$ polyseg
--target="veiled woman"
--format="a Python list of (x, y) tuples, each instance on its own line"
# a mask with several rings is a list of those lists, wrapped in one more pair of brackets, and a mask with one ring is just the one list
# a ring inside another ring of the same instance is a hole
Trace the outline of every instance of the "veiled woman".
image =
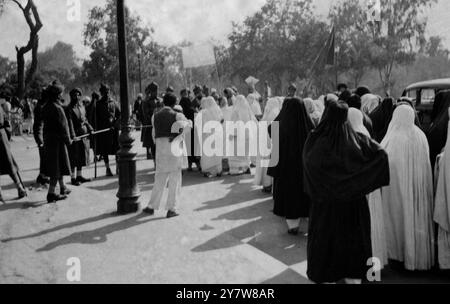
[(362, 278), (366, 277), (368, 268), (367, 263), (372, 256), (370, 212), (366, 196), (375, 190), (389, 184), (389, 171), (387, 154), (379, 145), (364, 135), (355, 132), (347, 122), (348, 108), (347, 104), (338, 102), (331, 102), (321, 123), (311, 134), (306, 142), (303, 155), (305, 191), (311, 199), (311, 207), (309, 227), (308, 251), (308, 268), (307, 272), (309, 279), (317, 283), (334, 283), (346, 278), (346, 283), (360, 283)]
[(436, 174), (437, 178), (437, 187), (435, 201), (434, 220), (438, 226), (438, 258), (439, 268), (447, 270), (450, 269), (450, 124), (448, 124), (447, 142), (443, 153), (438, 158)]
[[(226, 130), (226, 135), (230, 138), (232, 151), (226, 151), (226, 155), (229, 159), (230, 170), (230, 174), (235, 175), (244, 174), (251, 174), (250, 165), (250, 156), (257, 156), (256, 155), (251, 155), (251, 144), (255, 142), (257, 134), (256, 129), (257, 125), (257, 121), (244, 95), (238, 95), (233, 106), (231, 117), (231, 122), (238, 128), (233, 128), (229, 130)], [(251, 128), (252, 123), (255, 128)], [(250, 128), (245, 128), (245, 126), (249, 126)]]
[(369, 116), (372, 122), (374, 138), (377, 142), (381, 142), (385, 136), (387, 132), (389, 125), (391, 121), (394, 110), (394, 100), (391, 98), (385, 98), (382, 103), (382, 104), (377, 107)]
[(435, 102), (433, 108), (432, 116), (433, 120), (430, 128), (427, 133), (427, 136), (430, 149), (430, 155), (431, 165), (434, 167), (436, 161), (436, 157), (441, 153), (446, 143), (447, 133), (447, 128), (449, 120), (449, 116), (448, 109), (450, 106), (450, 91), (444, 91), (437, 94), (435, 98)]
[(320, 122), (322, 114), (314, 102), (311, 98), (306, 98), (302, 101), (304, 101), (308, 114), (313, 122), (315, 128), (316, 127), (317, 127)]
[(391, 182), (389, 186), (382, 189), (382, 197), (387, 240), (388, 254), (389, 259), (402, 262), (407, 270), (430, 270), (434, 264), (433, 223), (433, 183), (428, 144), (425, 134), (414, 124), (415, 114), (413, 108), (408, 105), (401, 105), (394, 111), (393, 118), (386, 136), (381, 144), (386, 150), (389, 156)]
[[(208, 142), (211, 142), (210, 138), (216, 137), (218, 135), (210, 132), (222, 132), (222, 123), (224, 122), (222, 113), (214, 98), (210, 96), (202, 99), (201, 104), (201, 110), (195, 121), (195, 126), (197, 129), (197, 134), (202, 134), (200, 139), (202, 143), (202, 147), (201, 166), (204, 176), (210, 178), (221, 175), (222, 171), (222, 148), (218, 154), (216, 146), (204, 145)], [(214, 128), (219, 126), (221, 130)], [(219, 143), (213, 142), (216, 145)]]
[[(274, 178), (273, 192), (274, 202), (274, 213), (278, 216), (283, 217), (287, 220), (288, 230), (289, 234), (296, 235), (299, 233), (300, 219), (309, 218), (310, 201), (303, 188), (303, 163), (301, 157), (306, 140), (313, 127), (313, 123), (307, 112), (304, 102), (296, 97), (292, 98), (286, 98), (280, 113), (274, 121), (278, 123), (278, 131), (275, 124), (270, 129), (271, 137), (275, 142), (273, 148), (278, 150), (279, 157), (275, 165), (272, 161), (271, 166), (268, 170), (268, 175)], [(274, 146), (278, 143), (278, 147)]]
[(361, 102), (362, 106), (361, 107), (361, 111), (367, 115), (369, 115), (380, 105), (381, 99), (379, 96), (372, 94), (366, 94), (361, 97)]
[[(256, 164), (256, 171), (255, 175), (254, 184), (259, 186), (263, 186), (263, 192), (268, 193), (272, 193), (272, 178), (267, 175), (267, 170), (269, 165), (270, 157), (268, 158), (261, 157), (258, 152)], [(276, 98), (270, 98), (267, 102), (262, 120), (261, 121), (266, 122), (269, 126), (279, 114), (281, 109), (279, 100)], [(272, 148), (271, 140), (267, 130), (264, 128), (259, 128), (259, 132), (263, 132), (263, 134), (259, 134), (259, 139), (263, 138), (264, 136), (267, 137), (267, 143), (270, 149)], [(261, 145), (264, 143), (258, 143)]]
[[(386, 239), (383, 214), (381, 191), (380, 188), (367, 196), (371, 218), (371, 234), (373, 257), (380, 259), (382, 269), (388, 263)], [(348, 121), (355, 132), (359, 133), (371, 138), (370, 134), (363, 124), (363, 114), (360, 110), (350, 107), (348, 115)]]

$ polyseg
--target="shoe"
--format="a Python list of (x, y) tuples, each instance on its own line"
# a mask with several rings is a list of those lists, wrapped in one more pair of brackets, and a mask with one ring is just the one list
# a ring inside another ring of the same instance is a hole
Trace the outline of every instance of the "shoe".
[(27, 197), (27, 193), (26, 190), (22, 189), (19, 189), (18, 192), (18, 198), (19, 200), (23, 198)]
[(47, 197), (47, 202), (50, 203), (57, 203), (55, 202), (63, 200), (67, 199), (67, 196), (63, 195), (52, 194), (48, 194)]
[(174, 211), (168, 211), (167, 213), (167, 217), (168, 219), (171, 218), (179, 216), (179, 214)]
[(60, 190), (60, 194), (66, 196), (70, 195), (72, 191), (67, 188), (64, 188)]
[(256, 165), (252, 163), (251, 165), (250, 163), (250, 168), (256, 168)]
[(81, 184), (82, 183), (77, 180), (79, 179), (76, 179), (72, 178), (71, 180), (71, 184), (74, 186), (80, 186)]
[(296, 228), (288, 230), (288, 233), (289, 235), (298, 236), (299, 232), (299, 228)]
[(111, 170), (111, 169), (108, 168), (106, 171), (106, 176), (109, 177), (113, 177), (114, 176)]
[(79, 178), (78, 176), (76, 180), (80, 183), (83, 184), (83, 183), (87, 183), (92, 182), (92, 179), (88, 179), (81, 176)]
[(249, 168), (248, 167), (247, 171), (244, 172), (245, 175), (251, 175), (251, 169)]
[(155, 214), (155, 213), (154, 209), (152, 209), (148, 207), (144, 209), (143, 208), (143, 213), (148, 214), (146, 215), (151, 215), (151, 216)]

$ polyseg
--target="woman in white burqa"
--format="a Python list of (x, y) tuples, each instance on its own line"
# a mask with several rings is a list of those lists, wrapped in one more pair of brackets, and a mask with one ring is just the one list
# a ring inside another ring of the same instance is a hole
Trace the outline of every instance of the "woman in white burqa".
[[(446, 146), (445, 146), (444, 151), (438, 158), (438, 163), (436, 171), (438, 179), (435, 201), (434, 220), (438, 225), (438, 255), (439, 267), (446, 270), (450, 269), (450, 123), (449, 123)], [(449, 113), (450, 115), (450, 108)]]
[[(260, 155), (259, 145), (267, 145), (267, 148), (271, 149), (272, 145), (271, 143), (271, 139), (268, 132), (268, 127), (274, 120), (279, 114), (281, 109), (280, 103), (278, 98), (270, 98), (267, 102), (262, 120), (261, 121), (267, 124), (262, 124), (258, 131), (259, 133), (258, 138), (259, 136), (258, 156), (256, 162), (256, 171), (254, 181), (255, 185), (263, 186), (263, 192), (267, 193), (271, 193), (272, 189), (272, 177), (267, 175), (267, 171), (270, 161), (270, 157), (264, 157)], [(267, 138), (266, 142), (261, 138)]]
[[(201, 110), (195, 121), (195, 125), (197, 129), (197, 134), (202, 136), (197, 141), (202, 143), (201, 156), (201, 166), (204, 176), (210, 178), (220, 176), (222, 172), (222, 163), (223, 129), (222, 125), (224, 121), (222, 112), (213, 97), (210, 96), (202, 99), (201, 104)], [(220, 139), (220, 143), (215, 139)]]
[(412, 107), (408, 105), (401, 105), (394, 112), (387, 134), (381, 144), (388, 154), (390, 170), (390, 186), (382, 188), (382, 197), (388, 254), (389, 259), (402, 262), (407, 270), (430, 270), (434, 265), (433, 201), (433, 185), (432, 172), (429, 153), (429, 146), (425, 134), (415, 124), (415, 113)]
[[(379, 259), (381, 268), (388, 264), (386, 240), (385, 229), (384, 225), (382, 199), (381, 194), (381, 190), (378, 190), (368, 195), (368, 200), (371, 218), (371, 238), (373, 257)], [(348, 121), (355, 132), (360, 133), (370, 138), (371, 138), (370, 134), (363, 123), (363, 113), (359, 110), (355, 108), (350, 108), (348, 114)]]
[[(236, 128), (231, 128), (227, 131), (227, 135), (230, 139), (231, 143), (230, 149), (226, 150), (229, 160), (230, 170), (230, 174), (235, 175), (244, 174), (250, 174), (250, 156), (256, 156), (256, 148), (255, 140), (257, 139), (257, 121), (255, 115), (254, 115), (246, 98), (242, 95), (237, 95), (231, 116), (231, 123), (233, 123)], [(255, 155), (252, 155), (251, 150), (255, 151)], [(252, 125), (255, 128), (251, 128)]]

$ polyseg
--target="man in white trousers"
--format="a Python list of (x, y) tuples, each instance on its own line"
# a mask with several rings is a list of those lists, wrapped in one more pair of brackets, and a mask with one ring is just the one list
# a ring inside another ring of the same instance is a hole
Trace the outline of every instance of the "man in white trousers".
[(177, 112), (173, 109), (177, 102), (176, 96), (171, 93), (164, 95), (164, 107), (154, 114), (153, 121), (156, 150), (155, 162), (156, 166), (155, 181), (149, 205), (142, 211), (149, 215), (154, 215), (155, 210), (160, 210), (161, 200), (168, 181), (168, 197), (166, 207), (168, 219), (179, 215), (176, 210), (176, 205), (181, 192), (182, 180), (182, 170), (185, 156), (184, 141), (183, 134), (187, 128), (192, 128), (192, 123), (182, 114)]

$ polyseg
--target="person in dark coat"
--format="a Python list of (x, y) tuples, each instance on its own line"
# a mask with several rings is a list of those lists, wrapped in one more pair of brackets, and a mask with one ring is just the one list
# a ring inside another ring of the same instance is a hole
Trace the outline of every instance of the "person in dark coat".
[(152, 122), (152, 118), (154, 114), (156, 109), (162, 104), (162, 100), (158, 96), (158, 91), (159, 87), (157, 83), (153, 82), (146, 88), (146, 97), (143, 101), (141, 105), (141, 109), (142, 123), (144, 127), (141, 134), (141, 139), (143, 146), (147, 151), (147, 159), (155, 159), (156, 147), (152, 135), (153, 129)]
[[(180, 105), (183, 109), (183, 113), (187, 119), (191, 121), (193, 125), (194, 123), (196, 110), (194, 107), (190, 97), (190, 93), (189, 89), (183, 89), (180, 93), (181, 98), (180, 101)], [(200, 168), (200, 164), (198, 159), (195, 155), (195, 137), (192, 132), (190, 132), (187, 140), (186, 145), (188, 153), (188, 171), (192, 171), (193, 164), (196, 164), (197, 168)]]
[(373, 139), (374, 136), (373, 131), (373, 125), (371, 119), (367, 114), (362, 111), (361, 110), (362, 106), (361, 98), (358, 94), (353, 94), (345, 100), (340, 99), (340, 100), (345, 102), (350, 108), (355, 108), (359, 110), (362, 112), (363, 116), (363, 123), (366, 128)]
[(305, 145), (303, 154), (304, 174), (304, 187), (305, 191), (311, 199), (307, 253), (308, 265), (307, 274), (309, 279), (317, 283), (334, 283), (344, 279), (349, 283), (359, 283), (365, 277), (370, 266), (367, 266), (368, 260), (372, 257), (370, 212), (366, 196), (375, 190), (388, 185), (390, 181), (388, 155), (377, 143), (366, 136), (355, 132), (347, 121), (349, 107), (344, 102), (331, 102), (325, 117), (320, 124), (310, 135)]
[[(6, 114), (0, 105), (0, 176), (9, 175), (16, 185), (18, 191), (18, 195), (19, 199), (27, 196), (26, 191), (23, 186), (19, 176), (19, 169), (17, 164), (12, 154), (9, 140), (7, 135), (6, 128), (8, 126), (6, 118)], [(0, 202), (5, 203), (2, 196), (0, 186)]]
[(82, 176), (82, 168), (88, 166), (90, 161), (90, 144), (88, 136), (77, 141), (78, 136), (79, 137), (87, 135), (93, 132), (93, 128), (89, 123), (86, 117), (86, 110), (81, 99), (82, 93), (81, 89), (75, 88), (70, 93), (70, 103), (66, 108), (66, 116), (68, 121), (70, 134), (71, 138), (74, 142), (69, 147), (69, 152), (72, 174), (71, 183), (75, 186), (79, 186), (84, 183), (90, 182), (92, 179), (87, 179)]
[(372, 122), (373, 130), (373, 138), (379, 143), (381, 143), (385, 136), (388, 130), (390, 122), (391, 122), (394, 110), (395, 110), (395, 104), (393, 98), (385, 98), (382, 103), (382, 104), (377, 107), (369, 116)]
[(101, 84), (100, 90), (101, 98), (94, 104), (95, 122), (94, 128), (97, 131), (109, 129), (107, 132), (98, 134), (95, 136), (96, 154), (101, 156), (105, 163), (106, 169), (106, 176), (111, 177), (113, 174), (110, 168), (109, 159), (109, 155), (116, 155), (119, 149), (119, 142), (120, 120), (121, 115), (120, 108), (117, 102), (110, 98), (110, 90), (107, 85)]
[(194, 99), (192, 101), (192, 105), (195, 112), (196, 113), (198, 113), (200, 111), (201, 103), (202, 98), (203, 100), (204, 95), (203, 88), (198, 85), (196, 85), (193, 90), (194, 95)]
[(433, 120), (430, 128), (427, 133), (427, 138), (429, 143), (430, 151), (430, 157), (433, 168), (435, 167), (437, 156), (441, 153), (444, 148), (446, 144), (448, 130), (449, 116), (448, 110), (450, 106), (450, 90), (439, 92), (436, 96), (432, 114)]
[[(287, 97), (279, 115), (273, 122), (278, 122), (279, 128), (278, 134), (279, 134), (278, 148), (274, 147), (279, 153), (278, 163), (274, 166), (268, 168), (268, 175), (274, 178), (273, 188), (274, 206), (274, 213), (278, 216), (286, 218), (289, 228), (288, 233), (296, 236), (299, 232), (300, 218), (309, 218), (309, 213), (310, 201), (303, 189), (303, 167), (302, 158), (303, 148), (307, 138), (314, 125), (310, 117), (302, 100), (295, 97)], [(275, 139), (275, 129), (271, 127), (269, 130), (273, 139)], [(278, 142), (274, 140), (274, 146)]]
[(36, 180), (36, 183), (43, 185), (49, 184), (50, 180), (47, 176), (44, 175), (42, 171), (43, 166), (43, 149), (44, 145), (43, 136), (43, 127), (42, 112), (42, 108), (48, 100), (48, 88), (44, 88), (41, 94), (41, 97), (36, 105), (34, 109), (33, 135), (39, 151), (40, 165), (40, 171), (39, 175)]
[[(43, 158), (43, 173), (50, 178), (50, 184), (47, 199), (48, 203), (54, 203), (58, 201), (66, 199), (70, 192), (65, 185), (63, 177), (71, 175), (70, 161), (68, 152), (68, 148), (72, 143), (70, 136), (69, 127), (65, 112), (61, 103), (63, 88), (56, 84), (52, 84), (48, 89), (48, 102), (42, 108), (43, 134), (44, 149)], [(56, 188), (58, 181), (60, 188), (60, 195), (56, 194)]]

